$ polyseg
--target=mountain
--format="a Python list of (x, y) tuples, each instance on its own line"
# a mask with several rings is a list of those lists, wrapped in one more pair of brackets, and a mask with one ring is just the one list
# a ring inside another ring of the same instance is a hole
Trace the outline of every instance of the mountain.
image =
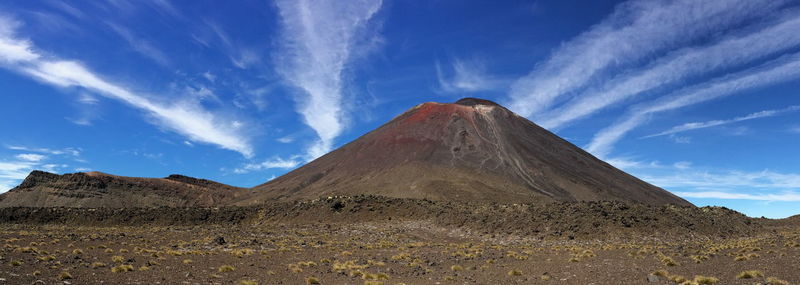
[(225, 205), (238, 198), (245, 195), (250, 190), (231, 186), (207, 180), (178, 175), (171, 175), (165, 178), (141, 178), (117, 176), (98, 172), (78, 173), (60, 175), (39, 171), (33, 171), (21, 184), (0, 196), (0, 207), (13, 207), (17, 206), (34, 207), (155, 207), (161, 206), (180, 207), (205, 207)]
[(474, 98), (465, 98), (451, 104), (430, 102), (417, 105), (375, 130), (297, 169), (271, 181), (255, 187), (250, 197), (239, 203), (251, 204), (275, 200), (299, 200), (341, 195), (346, 196), (365, 194), (402, 198), (413, 198), (467, 202), (535, 203), (539, 202), (616, 200), (654, 205), (673, 204), (686, 206), (690, 203), (664, 190), (636, 178), (606, 163), (530, 121), (491, 101)]

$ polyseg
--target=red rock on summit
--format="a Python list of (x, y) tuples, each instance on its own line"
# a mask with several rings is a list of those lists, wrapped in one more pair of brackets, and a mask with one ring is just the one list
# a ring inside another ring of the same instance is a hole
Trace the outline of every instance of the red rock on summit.
[(405, 198), (423, 198), (448, 201), (516, 203), (529, 202), (616, 200), (656, 205), (669, 204), (686, 205), (690, 203), (664, 190), (636, 178), (606, 163), (526, 119), (491, 101), (466, 97), (452, 104), (436, 103), (425, 103), (414, 107), (377, 129), (285, 175), (254, 188), (254, 196), (241, 201), (251, 204), (273, 200), (297, 200), (339, 195), (369, 194)]

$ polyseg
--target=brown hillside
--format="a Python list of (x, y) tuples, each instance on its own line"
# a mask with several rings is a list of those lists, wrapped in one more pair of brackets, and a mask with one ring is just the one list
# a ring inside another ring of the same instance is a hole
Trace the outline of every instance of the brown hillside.
[(61, 175), (38, 171), (34, 171), (18, 186), (0, 196), (0, 207), (110, 207), (114, 208), (123, 207), (156, 207), (160, 206), (183, 207), (201, 206), (205, 207), (223, 205), (245, 194), (248, 190), (222, 184), (216, 182), (179, 175), (174, 175), (164, 178), (141, 178), (117, 176), (96, 172), (67, 174)]

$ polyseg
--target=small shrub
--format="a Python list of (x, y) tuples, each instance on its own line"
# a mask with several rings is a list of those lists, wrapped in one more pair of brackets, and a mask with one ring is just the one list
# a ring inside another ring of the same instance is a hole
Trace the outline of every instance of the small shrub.
[(321, 284), (321, 282), (318, 278), (314, 277), (308, 277), (306, 280), (306, 284), (309, 285)]
[(112, 256), (111, 260), (116, 263), (120, 263), (124, 262), (125, 258), (122, 256)]
[(92, 268), (98, 268), (104, 267), (108, 266), (104, 263), (100, 262), (95, 262), (91, 264)]
[(763, 277), (763, 273), (759, 271), (755, 270), (747, 270), (749, 271), (744, 271), (738, 274), (737, 277), (739, 279), (750, 279), (759, 277)]
[(146, 266), (142, 266), (137, 270), (141, 271), (145, 271), (150, 270), (150, 267)]
[(83, 254), (83, 251), (80, 249), (74, 249), (72, 252), (73, 254), (78, 255)]
[(451, 270), (454, 271), (462, 271), (463, 269), (463, 267), (459, 265), (453, 265), (452, 267), (451, 265)]
[(688, 280), (684, 277), (680, 275), (672, 275), (668, 277), (668, 279), (675, 283), (683, 283), (687, 281)]
[(507, 273), (510, 276), (521, 276), (522, 274), (522, 272), (518, 270), (514, 269), (516, 270), (512, 270)]
[(675, 260), (670, 257), (666, 256), (661, 257), (661, 261), (664, 265), (672, 267), (673, 266), (677, 266), (679, 265)]
[(711, 285), (715, 284), (719, 282), (719, 279), (714, 277), (710, 277), (697, 275), (694, 279), (694, 283), (699, 284), (707, 285)]
[(254, 280), (240, 280), (239, 283), (239, 285), (258, 285), (258, 282)]
[(223, 265), (218, 268), (218, 271), (221, 273), (227, 272), (231, 272), (235, 270), (235, 267), (228, 265)]
[(123, 264), (112, 268), (112, 272), (115, 273), (126, 272), (133, 271), (134, 267), (131, 265), (127, 265)]
[(21, 266), (23, 263), (22, 262), (17, 260), (14, 260), (9, 263), (13, 266)]
[(189, 259), (185, 259), (181, 262), (184, 264), (189, 264), (193, 263), (193, 260)]
[(766, 279), (768, 285), (790, 285), (790, 283), (786, 281), (772, 277), (770, 277)]
[(63, 281), (64, 280), (72, 279), (73, 277), (70, 273), (66, 271), (63, 271), (58, 275), (58, 279)]

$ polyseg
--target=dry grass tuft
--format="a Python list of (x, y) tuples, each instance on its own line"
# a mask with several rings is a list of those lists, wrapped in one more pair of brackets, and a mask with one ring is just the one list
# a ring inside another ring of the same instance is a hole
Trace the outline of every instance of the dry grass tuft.
[(227, 272), (231, 272), (235, 270), (235, 267), (228, 265), (223, 265), (218, 268), (218, 271), (221, 273)]
[(135, 268), (131, 265), (128, 265), (124, 264), (112, 268), (112, 272), (114, 273), (127, 272), (135, 270), (133, 269)]
[(750, 279), (754, 278), (763, 277), (764, 276), (762, 272), (755, 270), (747, 270), (749, 271), (744, 271), (738, 274), (737, 277), (739, 279)]
[(306, 279), (306, 284), (308, 285), (312, 285), (321, 284), (321, 280), (315, 277), (309, 277), (307, 278)]
[(768, 285), (789, 285), (791, 284), (787, 281), (779, 279), (772, 277), (768, 277), (766, 280)]
[(709, 285), (715, 284), (719, 282), (719, 279), (714, 277), (710, 277), (697, 275), (694, 279), (694, 283), (698, 284)]
[(69, 272), (65, 271), (63, 271), (58, 275), (58, 279), (63, 281), (64, 280), (72, 279), (73, 277)]
[(108, 266), (104, 263), (100, 262), (95, 262), (91, 264), (92, 268), (98, 268), (104, 267)]

